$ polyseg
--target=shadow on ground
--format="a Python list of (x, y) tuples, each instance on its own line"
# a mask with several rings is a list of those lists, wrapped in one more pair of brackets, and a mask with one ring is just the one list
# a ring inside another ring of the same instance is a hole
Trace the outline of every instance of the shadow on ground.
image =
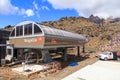
[(56, 58), (53, 59), (53, 60), (61, 62), (62, 69), (70, 65), (70, 63), (75, 62), (80, 62), (85, 60), (89, 58), (89, 56), (88, 55), (84, 56), (77, 56), (70, 54), (68, 54), (68, 59), (69, 60), (65, 61), (62, 59), (60, 58), (62, 57)]

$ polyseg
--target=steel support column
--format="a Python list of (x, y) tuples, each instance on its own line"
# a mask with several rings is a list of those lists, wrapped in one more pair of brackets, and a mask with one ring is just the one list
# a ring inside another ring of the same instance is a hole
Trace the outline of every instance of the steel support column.
[(62, 57), (64, 61), (67, 61), (67, 48), (64, 48), (63, 51)]
[(80, 56), (80, 48), (81, 47), (77, 46), (77, 56)]
[(83, 44), (82, 47), (82, 53), (85, 53), (85, 44)]

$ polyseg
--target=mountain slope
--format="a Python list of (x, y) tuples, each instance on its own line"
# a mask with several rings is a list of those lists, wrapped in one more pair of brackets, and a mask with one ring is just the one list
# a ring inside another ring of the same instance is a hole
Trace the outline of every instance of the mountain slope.
[(61, 29), (66, 30), (72, 32), (79, 33), (77, 34), (89, 35), (89, 41), (86, 46), (87, 51), (91, 49), (94, 50), (98, 50), (100, 45), (107, 43), (108, 41), (112, 39), (112, 37), (118, 34), (119, 32), (120, 34), (120, 23), (119, 21), (115, 22), (111, 22), (113, 23), (107, 21), (103, 19), (101, 19), (98, 17), (90, 16), (89, 18), (79, 17), (64, 17), (58, 20), (59, 21), (52, 21), (39, 23), (41, 24), (49, 26), (51, 26)]

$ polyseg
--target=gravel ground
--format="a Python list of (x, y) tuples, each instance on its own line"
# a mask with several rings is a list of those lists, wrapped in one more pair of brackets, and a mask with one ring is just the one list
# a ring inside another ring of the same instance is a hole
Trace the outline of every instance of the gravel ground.
[[(44, 77), (42, 77), (38, 76), (41, 74), (35, 74), (31, 76), (28, 78), (22, 75), (20, 75), (11, 71), (11, 67), (0, 67), (0, 80), (60, 80), (65, 77), (74, 72), (88, 65), (95, 63), (97, 60), (98, 62), (98, 58), (94, 57), (97, 55), (95, 54), (90, 54), (90, 56), (87, 56), (83, 58), (84, 57), (77, 57), (73, 55), (69, 55), (68, 57), (68, 61), (67, 62), (63, 61), (60, 59), (56, 59), (56, 60), (61, 62), (62, 66), (62, 70), (60, 70), (47, 76), (47, 77), (42, 76)], [(78, 62), (78, 65), (73, 67), (68, 65), (72, 62), (74, 61)]]

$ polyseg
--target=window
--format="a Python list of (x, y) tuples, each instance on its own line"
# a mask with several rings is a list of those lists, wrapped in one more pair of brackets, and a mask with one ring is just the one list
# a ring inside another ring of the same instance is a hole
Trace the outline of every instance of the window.
[(39, 25), (38, 27), (35, 23), (34, 26), (34, 34), (38, 33), (42, 33), (41, 29), (39, 27)]
[(19, 35), (23, 35), (23, 26), (20, 26), (19, 29)]
[(20, 36), (23, 35), (23, 26), (17, 26), (16, 29), (16, 36)]
[(11, 37), (15, 36), (15, 29), (14, 29), (11, 34)]
[(24, 25), (24, 35), (28, 35), (32, 34), (32, 23)]
[(10, 55), (11, 55), (11, 49), (7, 49), (7, 54)]
[(109, 55), (112, 55), (110, 52)]

